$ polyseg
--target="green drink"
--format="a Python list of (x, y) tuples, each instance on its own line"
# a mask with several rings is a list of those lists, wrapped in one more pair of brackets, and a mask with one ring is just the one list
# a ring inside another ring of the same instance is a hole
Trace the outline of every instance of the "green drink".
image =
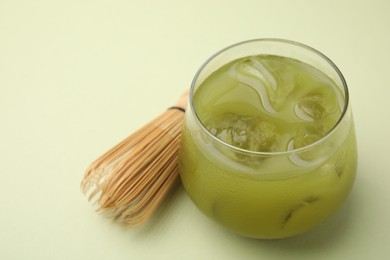
[(326, 220), (344, 201), (352, 186), (356, 170), (356, 144), (352, 117), (348, 102), (348, 92), (342, 75), (329, 59), (307, 46), (283, 40), (259, 40), (241, 43), (226, 49), (217, 54), (204, 65), (195, 77), (190, 94), (190, 102), (186, 114), (180, 161), (182, 182), (190, 198), (205, 215), (235, 232), (244, 236), (260, 238), (279, 238), (291, 236), (307, 231)]

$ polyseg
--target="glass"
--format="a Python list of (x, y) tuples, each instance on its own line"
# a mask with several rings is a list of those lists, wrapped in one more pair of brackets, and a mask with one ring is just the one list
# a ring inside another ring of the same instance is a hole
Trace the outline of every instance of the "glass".
[(341, 73), (331, 60), (311, 47), (296, 42), (279, 39), (256, 39), (235, 44), (216, 53), (201, 66), (191, 85), (189, 103), (186, 110), (180, 155), (180, 176), (186, 192), (202, 213), (236, 233), (248, 237), (268, 239), (288, 237), (307, 231), (323, 222), (337, 210), (348, 195), (355, 178), (357, 159), (356, 141), (347, 85)]

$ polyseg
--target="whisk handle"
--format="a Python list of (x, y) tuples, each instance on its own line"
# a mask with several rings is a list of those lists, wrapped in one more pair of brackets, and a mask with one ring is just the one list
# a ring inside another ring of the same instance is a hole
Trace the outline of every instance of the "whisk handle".
[(188, 88), (181, 96), (178, 101), (172, 108), (179, 108), (179, 110), (184, 111), (185, 111), (185, 109), (188, 103), (189, 92)]

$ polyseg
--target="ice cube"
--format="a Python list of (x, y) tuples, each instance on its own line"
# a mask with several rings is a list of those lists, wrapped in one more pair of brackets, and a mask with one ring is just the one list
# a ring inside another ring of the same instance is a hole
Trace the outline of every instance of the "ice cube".
[(259, 117), (239, 115), (232, 113), (225, 113), (217, 117), (213, 118), (213, 122), (206, 123), (207, 127), (211, 133), (221, 140), (234, 146), (248, 150), (262, 152), (268, 152), (273, 150), (276, 141), (278, 137), (278, 134), (275, 129), (274, 125)]
[(277, 87), (276, 91), (275, 96), (272, 100), (273, 106), (277, 109), (278, 109), (285, 104), (289, 96), (295, 88), (297, 84), (297, 78), (296, 73), (292, 72), (294, 71), (293, 67), (283, 64), (284, 65), (280, 65), (274, 73), (276, 78), (277, 78)]
[(269, 70), (269, 69), (264, 66), (261, 60), (255, 57), (249, 57), (238, 64), (238, 72), (254, 77), (262, 81), (266, 86), (272, 88), (270, 89), (276, 90), (277, 86), (276, 80)]
[(295, 112), (297, 117), (305, 121), (316, 121), (323, 118), (327, 115), (327, 111), (324, 97), (320, 94), (316, 93), (310, 93), (299, 100), (295, 107)]
[(275, 95), (276, 86), (277, 87), (275, 78), (272, 75), (262, 64), (260, 60), (259, 60), (254, 57), (250, 57), (235, 65), (232, 69), (235, 71), (237, 80), (242, 83), (252, 88), (256, 91), (260, 98), (263, 106), (266, 111), (270, 113), (276, 113), (269, 99)]
[(298, 130), (295, 136), (294, 141), (294, 147), (295, 149), (307, 146), (317, 141), (323, 137), (326, 133), (326, 130), (324, 126), (320, 124), (312, 124), (310, 125), (302, 128)]
[(296, 84), (296, 76), (291, 66), (287, 65), (285, 62), (277, 61), (272, 61), (265, 58), (254, 57), (250, 57), (237, 64), (235, 69), (237, 74), (237, 80), (253, 88), (258, 94), (265, 110), (271, 113), (274, 113), (279, 110), (282, 105), (284, 105), (288, 97), (293, 90)]
[[(298, 149), (301, 148), (306, 147), (316, 142), (322, 138), (327, 133), (327, 129), (325, 125), (319, 124), (311, 124), (302, 128), (297, 131), (295, 137), (289, 142), (288, 150)], [(327, 157), (324, 155), (329, 154), (329, 148), (331, 148), (328, 142), (324, 142), (319, 145), (313, 146), (306, 150), (301, 151), (293, 154), (290, 158), (295, 164), (300, 165), (309, 165), (313, 166), (322, 162)]]

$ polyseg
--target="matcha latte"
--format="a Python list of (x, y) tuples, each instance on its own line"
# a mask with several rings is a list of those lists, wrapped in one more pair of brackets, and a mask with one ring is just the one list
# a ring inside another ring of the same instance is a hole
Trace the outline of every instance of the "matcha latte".
[(356, 143), (346, 84), (340, 72), (328, 58), (309, 47), (292, 41), (265, 39), (245, 42), (227, 48), (215, 55), (204, 64), (194, 79), (190, 94), (190, 102), (186, 112), (180, 156), (180, 175), (186, 191), (194, 203), (205, 215), (240, 235), (266, 239), (289, 237), (306, 231), (320, 224), (339, 208), (351, 189), (356, 173)]

